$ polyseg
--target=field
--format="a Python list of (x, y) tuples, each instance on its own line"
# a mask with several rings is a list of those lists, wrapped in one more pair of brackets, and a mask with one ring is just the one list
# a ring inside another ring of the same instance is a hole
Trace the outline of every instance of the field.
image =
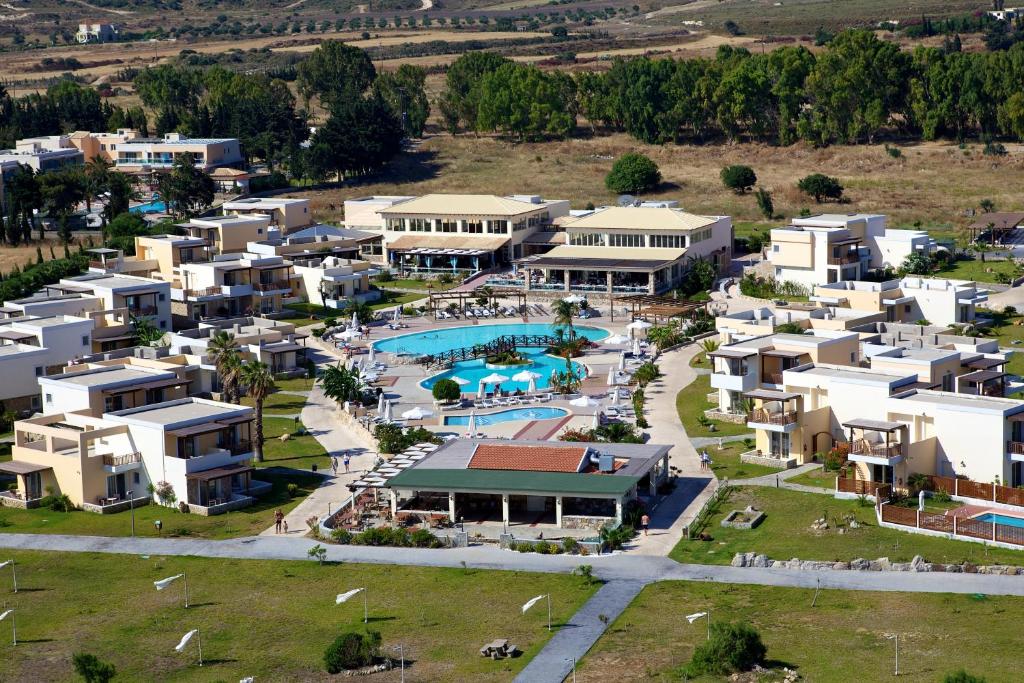
[(650, 681), (679, 681), (677, 669), (688, 662), (693, 651), (706, 637), (706, 622), (701, 619), (690, 625), (682, 615), (709, 610), (715, 621), (749, 621), (761, 634), (772, 666), (796, 667), (802, 680), (817, 683), (846, 683), (850, 681), (882, 681), (894, 678), (894, 645), (890, 635), (899, 634), (899, 679), (916, 683), (938, 683), (944, 675), (962, 668), (991, 682), (1019, 680), (1019, 659), (1014, 637), (1017, 617), (1024, 605), (1020, 597), (824, 590), (815, 598), (815, 590), (663, 581), (646, 587), (596, 644), (580, 665), (576, 676), (581, 682)]
[(48, 241), (40, 244), (34, 242), (28, 245), (12, 246), (0, 246), (0, 273), (6, 274), (16, 266), (21, 269), (28, 263), (37, 263), (37, 246), (41, 246), (44, 260), (51, 260), (50, 253), (51, 245), (57, 258), (63, 258), (63, 247), (57, 242)]
[(293, 434), (301, 425), (295, 419), (267, 416), (264, 420), (264, 466), (269, 467), (277, 466), (309, 471), (314, 463), (323, 471), (331, 465), (325, 450), (312, 435), (292, 436), (286, 441), (281, 441), (279, 437), (284, 433)]
[(715, 425), (716, 431), (712, 432), (709, 428), (701, 425), (697, 420), (703, 415), (704, 411), (716, 406), (707, 400), (707, 394), (711, 391), (709, 375), (700, 375), (690, 384), (677, 394), (676, 401), (677, 412), (681, 422), (690, 438), (705, 437), (729, 436), (753, 433), (745, 424), (737, 424), (715, 420), (709, 423)]
[[(369, 628), (380, 632), (388, 655), (398, 660), (396, 645), (403, 645), (410, 680), (458, 681), (508, 681), (549, 639), (544, 609), (520, 615), (519, 605), (537, 594), (552, 592), (554, 624), (563, 623), (595, 589), (574, 576), (356, 565), (352, 564), (319, 566), (316, 562), (228, 560), (194, 558), (15, 552), (21, 593), (4, 595), (8, 607), (16, 609), (19, 644), (14, 650), (4, 641), (4, 680), (65, 681), (73, 679), (69, 659), (73, 652), (89, 652), (117, 666), (118, 680), (227, 681), (255, 675), (256, 680), (335, 681), (322, 669), (323, 650), (339, 632), (364, 629), (362, 600), (335, 606), (334, 594), (356, 587), (368, 586)], [(479, 656), (478, 647), (498, 637), (507, 638), (526, 653), (517, 659), (494, 661)], [(158, 593), (151, 582), (185, 571), (194, 608), (183, 609), (181, 584)], [(182, 634), (199, 627), (205, 666), (198, 668), (195, 642), (181, 655), (173, 650)], [(373, 681), (399, 681), (399, 671), (373, 675)], [(7, 639), (9, 622), (0, 630)]]
[[(344, 199), (371, 194), (404, 194), (493, 192), (497, 194), (530, 193), (571, 200), (573, 208), (615, 202), (615, 196), (604, 187), (604, 178), (616, 157), (631, 150), (646, 153), (659, 165), (664, 181), (658, 190), (644, 195), (644, 199), (675, 199), (688, 211), (705, 214), (730, 215), (736, 221), (764, 222), (752, 195), (736, 195), (722, 186), (718, 173), (725, 164), (743, 163), (754, 167), (760, 185), (773, 193), (778, 223), (807, 209), (812, 212), (885, 212), (894, 227), (924, 226), (940, 238), (952, 237), (971, 220), (963, 213), (984, 198), (993, 199), (999, 211), (1024, 210), (1024, 198), (1012, 189), (1024, 181), (1023, 146), (1010, 144), (1008, 157), (994, 158), (982, 154), (982, 146), (936, 142), (902, 146), (902, 159), (893, 159), (881, 144), (817, 149), (801, 144), (781, 148), (764, 144), (648, 146), (619, 133), (563, 142), (517, 144), (490, 136), (462, 135), (431, 135), (378, 179), (336, 188), (298, 191), (289, 194), (311, 198), (314, 212), (323, 219), (341, 219)], [(818, 204), (795, 189), (797, 180), (814, 171), (836, 176), (845, 187), (849, 204)]]
[[(847, 561), (858, 558), (873, 559), (886, 556), (893, 561), (906, 562), (918, 554), (930, 562), (990, 564), (1002, 563), (1024, 565), (1024, 552), (997, 548), (969, 542), (919, 535), (877, 526), (873, 504), (863, 506), (857, 500), (838, 500), (827, 494), (805, 493), (762, 487), (739, 487), (709, 517), (706, 528), (712, 537), (711, 541), (681, 541), (669, 556), (678, 561), (708, 564), (729, 564), (736, 552), (760, 552), (773, 559), (799, 559), (829, 561)], [(732, 510), (744, 510), (749, 505), (766, 512), (766, 519), (754, 530), (740, 530), (720, 527), (720, 520)], [(811, 523), (826, 516), (831, 527), (823, 531), (811, 530)], [(851, 529), (844, 519), (851, 515), (861, 527)]]

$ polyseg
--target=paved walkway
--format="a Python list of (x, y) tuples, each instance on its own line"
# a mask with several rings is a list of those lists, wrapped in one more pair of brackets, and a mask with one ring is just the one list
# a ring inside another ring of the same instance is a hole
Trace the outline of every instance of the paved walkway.
[(818, 463), (809, 463), (787, 470), (780, 470), (779, 472), (755, 477), (730, 481), (732, 485), (773, 487), (796, 491), (823, 494), (831, 494), (835, 492), (831, 489), (826, 487), (818, 487), (792, 483), (787, 480), (789, 479), (820, 468)]
[[(615, 580), (606, 583), (564, 624), (559, 625), (556, 633), (515, 679), (514, 683), (562, 682), (571, 672), (574, 662), (579, 662), (604, 632), (608, 625), (618, 617), (646, 585), (646, 581)], [(557, 600), (557, 594), (552, 598)], [(602, 616), (608, 619), (604, 622)]]

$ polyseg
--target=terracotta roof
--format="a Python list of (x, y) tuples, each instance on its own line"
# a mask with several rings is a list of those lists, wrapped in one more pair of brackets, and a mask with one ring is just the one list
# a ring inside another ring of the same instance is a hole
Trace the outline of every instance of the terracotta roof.
[(468, 464), (469, 469), (575, 473), (580, 471), (580, 466), (587, 451), (586, 447), (572, 446), (531, 446), (496, 444), (479, 444)]

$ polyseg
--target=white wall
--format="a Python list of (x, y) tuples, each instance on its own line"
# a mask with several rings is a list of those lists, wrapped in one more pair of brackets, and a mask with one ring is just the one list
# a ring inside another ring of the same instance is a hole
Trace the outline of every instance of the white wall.
[(19, 353), (8, 354), (0, 354), (0, 401), (23, 397), (39, 395), (38, 377), (45, 373), (47, 362), (47, 350), (34, 347), (23, 347), (23, 351)]

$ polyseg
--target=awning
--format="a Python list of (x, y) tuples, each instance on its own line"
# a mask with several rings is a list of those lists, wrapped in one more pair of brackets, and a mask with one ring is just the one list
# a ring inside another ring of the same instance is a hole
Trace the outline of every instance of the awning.
[(897, 305), (911, 303), (915, 301), (915, 297), (911, 296), (905, 296), (903, 297), (886, 299), (882, 299), (883, 305)]
[(271, 345), (267, 345), (261, 348), (262, 351), (266, 351), (272, 354), (288, 352), (301, 351), (306, 348), (294, 343), (286, 342)]
[(1024, 411), (1007, 416), (1007, 420), (1014, 422), (1024, 422)]
[(800, 358), (808, 353), (801, 351), (797, 351), (777, 349), (770, 349), (762, 352), (762, 355), (771, 357), (790, 358)]
[(838, 246), (844, 246), (854, 244), (858, 244), (862, 242), (864, 238), (856, 237), (851, 237), (834, 241), (828, 245), (833, 247)]
[(35, 335), (8, 329), (0, 330), (0, 339), (5, 339), (15, 341), (26, 339), (35, 339)]
[(893, 432), (898, 430), (904, 426), (898, 422), (878, 420), (863, 418), (857, 418), (843, 423), (843, 427), (856, 428), (874, 431), (889, 432)]
[(146, 390), (170, 387), (171, 386), (177, 386), (185, 384), (190, 384), (192, 380), (176, 378), (171, 379), (159, 380), (145, 383), (137, 386), (136, 388)]
[(186, 475), (186, 479), (201, 481), (208, 481), (223, 478), (254, 471), (253, 467), (236, 464), (234, 465), (228, 465), (199, 472), (191, 473)]
[(41, 465), (20, 461), (14, 460), (0, 463), (0, 471), (18, 475), (28, 474), (52, 469), (52, 466)]
[(424, 250), (423, 253), (430, 251), (452, 255), (478, 255), (495, 251), (505, 246), (509, 241), (508, 237), (477, 235), (470, 237), (466, 235), (440, 235), (419, 234), (415, 235), (404, 235), (387, 245), (388, 251), (409, 251)]
[(975, 370), (988, 370), (1005, 365), (1007, 361), (1002, 359), (979, 357), (963, 363), (961, 366)]
[(973, 372), (964, 374), (958, 378), (961, 381), (980, 383), (1004, 377), (1006, 373), (1000, 371), (990, 370), (979, 370)]
[(201, 434), (215, 432), (222, 429), (226, 426), (219, 422), (208, 422), (202, 424), (194, 425), (170, 431), (170, 434), (179, 438), (193, 436)]
[(707, 354), (708, 357), (718, 357), (740, 359), (758, 355), (756, 350), (733, 348), (720, 348)]
[(250, 415), (246, 416), (240, 416), (222, 419), (217, 421), (217, 424), (224, 426), (231, 426), (243, 423), (254, 421), (254, 415)]
[(802, 394), (791, 392), (778, 391), (763, 389), (756, 389), (745, 393), (744, 396), (755, 399), (785, 401), (800, 398)]

